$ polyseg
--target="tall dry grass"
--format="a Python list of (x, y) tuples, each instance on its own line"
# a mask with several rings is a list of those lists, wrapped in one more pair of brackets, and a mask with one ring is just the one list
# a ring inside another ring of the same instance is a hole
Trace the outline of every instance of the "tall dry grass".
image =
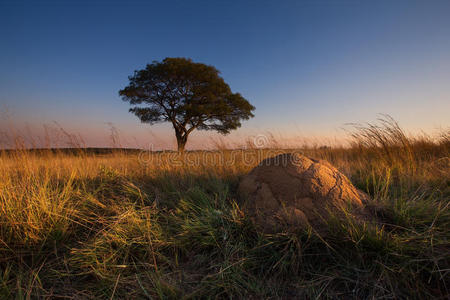
[(308, 229), (293, 234), (285, 233), (269, 235), (258, 232), (240, 209), (236, 190), (239, 178), (266, 157), (290, 150), (276, 149), (276, 142), (263, 149), (253, 147), (251, 142), (243, 151), (222, 149), (208, 152), (191, 152), (182, 157), (172, 152), (156, 153), (119, 150), (100, 154), (80, 148), (73, 150), (27, 150), (21, 146), (15, 151), (1, 151), (0, 156), (0, 298), (50, 298), (55, 297), (78, 298), (208, 298), (212, 297), (263, 298), (273, 297), (314, 298), (444, 298), (449, 296), (449, 264), (450, 136), (448, 132), (436, 138), (407, 136), (394, 120), (386, 117), (376, 124), (356, 125), (351, 133), (351, 147), (304, 147), (295, 150), (312, 157), (328, 160), (348, 176), (356, 186), (370, 194), (372, 199), (369, 206), (378, 222), (374, 224), (360, 224), (350, 220), (329, 220), (329, 233), (324, 237)]

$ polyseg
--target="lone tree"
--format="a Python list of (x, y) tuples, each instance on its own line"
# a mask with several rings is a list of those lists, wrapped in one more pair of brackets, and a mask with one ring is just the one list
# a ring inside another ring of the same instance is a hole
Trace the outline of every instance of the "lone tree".
[(129, 85), (118, 92), (121, 97), (132, 105), (140, 105), (129, 109), (144, 123), (154, 124), (161, 122), (171, 122), (174, 128), (179, 152), (183, 152), (189, 135), (194, 129), (205, 130), (214, 130), (225, 135), (241, 126), (241, 120), (246, 120), (253, 116), (252, 111), (256, 108), (238, 93), (232, 93), (231, 89), (219, 75), (219, 71), (215, 67), (194, 62), (190, 59), (182, 58), (166, 58), (161, 62), (155, 61), (144, 69), (135, 71), (133, 75), (129, 77)]

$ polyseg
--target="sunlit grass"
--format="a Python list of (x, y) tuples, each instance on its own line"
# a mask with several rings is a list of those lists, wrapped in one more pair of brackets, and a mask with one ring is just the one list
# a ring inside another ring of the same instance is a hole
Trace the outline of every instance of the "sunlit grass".
[[(298, 150), (309, 156), (328, 160), (348, 176), (356, 186), (370, 194), (372, 199), (368, 204), (373, 220), (362, 224), (351, 219), (331, 218), (325, 232), (316, 232), (310, 228), (301, 228), (295, 233), (264, 234), (257, 231), (241, 209), (236, 190), (240, 178), (262, 159), (282, 150), (266, 149), (249, 149), (242, 151), (219, 150), (208, 154), (210, 161), (205, 164), (203, 151), (189, 154), (195, 160), (183, 163), (174, 153), (159, 154), (116, 151), (106, 154), (96, 154), (80, 149), (74, 153), (22, 150), (0, 153), (0, 298), (33, 298), (67, 296), (75, 298), (229, 298), (268, 298), (272, 297), (299, 298), (445, 298), (449, 296), (450, 226), (450, 141), (448, 133), (434, 139), (427, 137), (407, 137), (393, 120), (385, 119), (381, 124), (359, 127), (353, 133), (353, 145), (348, 148), (303, 148)], [(216, 164), (218, 157), (229, 163)]]

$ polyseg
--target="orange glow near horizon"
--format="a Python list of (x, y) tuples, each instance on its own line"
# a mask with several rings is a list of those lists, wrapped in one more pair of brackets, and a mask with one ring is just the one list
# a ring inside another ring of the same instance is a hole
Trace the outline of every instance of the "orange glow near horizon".
[[(23, 142), (27, 148), (39, 148), (86, 147), (136, 148), (159, 151), (160, 150), (176, 150), (176, 140), (172, 129), (168, 124), (152, 126), (144, 124), (139, 125), (139, 131), (133, 130), (135, 128), (121, 128), (111, 124), (104, 124), (100, 127), (94, 128), (74, 128), (66, 127), (62, 124), (53, 123), (34, 127), (30, 124), (20, 124), (9, 122), (0, 123), (2, 129), (0, 143), (0, 148), (14, 148), (17, 141)], [(330, 146), (333, 147), (346, 146), (350, 140), (350, 132), (353, 126), (348, 125), (336, 129), (327, 133), (323, 132), (310, 133), (292, 130), (287, 131), (251, 128), (247, 127), (237, 130), (226, 136), (214, 132), (196, 131), (188, 138), (187, 150), (209, 150), (221, 148), (231, 149), (253, 147), (292, 148)], [(424, 134), (433, 137), (445, 132), (449, 128), (438, 128), (427, 132), (422, 130), (414, 132), (406, 130), (407, 134), (412, 136)]]

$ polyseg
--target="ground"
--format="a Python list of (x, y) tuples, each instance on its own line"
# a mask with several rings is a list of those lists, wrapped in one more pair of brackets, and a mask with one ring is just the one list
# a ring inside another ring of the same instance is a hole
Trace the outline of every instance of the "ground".
[(285, 151), (272, 149), (220, 150), (213, 152), (188, 152), (183, 159), (173, 153), (154, 153), (119, 150), (96, 153), (81, 148), (74, 151), (3, 151), (0, 156), (0, 298), (71, 298), (76, 299), (181, 298), (408, 298), (412, 299), (443, 298), (449, 297), (450, 243), (450, 211), (449, 138), (434, 140), (414, 139), (384, 145), (372, 144), (360, 136), (359, 142), (348, 148), (320, 148), (296, 149), (309, 156), (327, 160), (347, 176), (355, 186), (369, 194), (371, 198), (368, 208), (379, 223), (355, 223), (352, 218), (328, 220), (326, 234), (320, 234), (309, 228), (301, 228), (297, 231), (268, 234), (258, 231), (242, 210), (237, 191), (239, 179), (263, 158)]

